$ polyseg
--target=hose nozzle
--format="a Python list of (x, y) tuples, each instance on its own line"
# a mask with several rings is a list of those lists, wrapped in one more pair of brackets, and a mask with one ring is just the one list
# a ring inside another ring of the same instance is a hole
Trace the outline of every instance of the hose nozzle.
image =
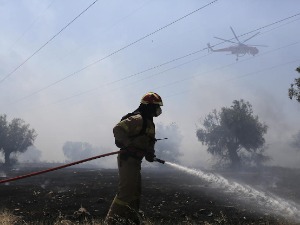
[(154, 157), (154, 161), (164, 164), (165, 162), (166, 161), (161, 159), (155, 158)]

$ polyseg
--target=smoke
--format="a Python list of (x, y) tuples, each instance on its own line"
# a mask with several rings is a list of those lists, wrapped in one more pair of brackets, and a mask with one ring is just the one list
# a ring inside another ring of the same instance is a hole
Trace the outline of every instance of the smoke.
[(27, 150), (23, 153), (22, 153), (17, 157), (19, 162), (25, 162), (36, 163), (41, 161), (42, 151), (35, 147), (36, 146), (31, 146), (27, 148)]
[(2, 178), (6, 178), (7, 177), (6, 173), (5, 173), (2, 171), (0, 171), (0, 177)]
[[(95, 147), (90, 144), (86, 142), (75, 142), (67, 141), (63, 146), (63, 153), (66, 158), (67, 158), (66, 162), (72, 162), (77, 161), (96, 156), (100, 154), (111, 152), (111, 150), (110, 149), (106, 149), (105, 153), (100, 147)], [(106, 157), (104, 158), (99, 159), (91, 161), (90, 161), (86, 164), (103, 168), (110, 168), (115, 165), (116, 167), (115, 159), (112, 157)]]
[(92, 157), (94, 152), (95, 153), (96, 153), (96, 149), (93, 148), (89, 143), (83, 142), (74, 142), (68, 141), (64, 144), (63, 148), (63, 152), (68, 161), (77, 161), (86, 158)]
[[(171, 123), (171, 124), (165, 126), (162, 124), (158, 124), (157, 126), (156, 137), (157, 139), (161, 139), (163, 140), (158, 140), (155, 146), (156, 152), (157, 157), (170, 162), (177, 162), (179, 161), (179, 157), (182, 156), (182, 152), (181, 154), (180, 149), (182, 138), (182, 136), (178, 127), (175, 123)], [(166, 139), (163, 138), (168, 138)]]
[(300, 152), (300, 131), (298, 131), (294, 136), (293, 134), (292, 140), (290, 144), (292, 148), (293, 148), (298, 152)]

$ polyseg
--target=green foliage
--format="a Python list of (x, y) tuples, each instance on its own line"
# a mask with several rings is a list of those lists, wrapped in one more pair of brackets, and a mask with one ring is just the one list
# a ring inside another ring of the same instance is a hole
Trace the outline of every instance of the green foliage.
[(10, 158), (10, 154), (14, 152), (14, 153), (21, 152), (25, 152), (29, 146), (33, 145), (33, 143), (37, 135), (36, 134), (34, 129), (30, 129), (29, 124), (26, 124), (23, 120), (19, 118), (15, 118), (9, 123), (7, 119), (6, 115), (0, 115), (0, 151), (2, 151), (5, 157), (5, 163), (8, 167), (11, 163)]
[[(291, 99), (295, 98), (299, 103), (300, 101), (300, 77), (295, 79), (294, 83), (291, 84), (291, 89), (290, 87), (288, 91), (289, 97)], [(300, 72), (300, 67), (299, 66), (296, 70), (299, 74)]]
[(235, 100), (230, 108), (223, 107), (220, 112), (214, 110), (206, 116), (203, 122), (203, 128), (198, 129), (196, 134), (199, 141), (208, 146), (207, 151), (213, 155), (219, 157), (223, 161), (229, 161), (233, 167), (239, 166), (242, 158), (246, 159), (253, 163), (258, 164), (267, 159), (263, 154), (265, 140), (263, 136), (267, 131), (267, 126), (259, 122), (258, 116), (254, 116), (251, 104), (242, 100), (239, 101)]

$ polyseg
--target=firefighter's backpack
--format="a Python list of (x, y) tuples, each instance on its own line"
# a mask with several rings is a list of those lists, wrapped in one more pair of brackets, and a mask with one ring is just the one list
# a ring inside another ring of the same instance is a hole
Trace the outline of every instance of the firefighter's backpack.
[[(142, 115), (143, 121), (142, 128), (140, 132), (136, 135), (131, 137), (135, 137), (145, 134), (147, 126), (147, 122), (145, 118)], [(132, 116), (140, 114), (141, 116), (140, 112), (136, 111), (129, 113), (122, 117), (120, 121), (122, 121)], [(122, 148), (124, 147), (120, 142), (115, 139), (115, 143), (118, 148)]]

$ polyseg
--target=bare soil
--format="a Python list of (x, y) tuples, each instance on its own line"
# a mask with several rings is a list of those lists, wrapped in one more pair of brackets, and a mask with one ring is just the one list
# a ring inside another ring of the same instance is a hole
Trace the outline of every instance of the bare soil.
[[(118, 174), (117, 169), (100, 169), (68, 168), (12, 182), (8, 184), (0, 184), (0, 209), (9, 209), (13, 214), (21, 217), (19, 224), (53, 224), (59, 218), (64, 218), (74, 222), (84, 220), (92, 225), (92, 221), (103, 219), (107, 212), (117, 190)], [(259, 208), (254, 204), (249, 204), (242, 200), (235, 198), (234, 194), (230, 194), (216, 190), (199, 178), (171, 169), (150, 169), (144, 168), (142, 172), (143, 182), (143, 191), (140, 209), (144, 212), (146, 220), (154, 224), (276, 224), (300, 224), (299, 221), (290, 221), (282, 216), (274, 215)], [(223, 176), (256, 186), (264, 185), (268, 191), (299, 203), (300, 199), (300, 171), (274, 168), (260, 172), (247, 172), (241, 173), (223, 172)], [(31, 168), (7, 173), (8, 178), (41, 170), (46, 168)], [(78, 211), (82, 207), (88, 211), (83, 213)]]

